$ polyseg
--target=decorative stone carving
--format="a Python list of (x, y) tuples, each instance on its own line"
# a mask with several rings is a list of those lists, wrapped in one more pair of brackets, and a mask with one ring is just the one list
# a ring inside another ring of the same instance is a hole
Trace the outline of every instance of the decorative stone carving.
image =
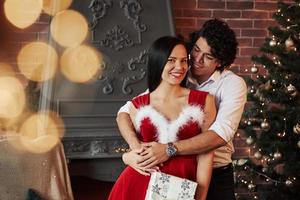
[(138, 34), (138, 42), (136, 43), (140, 44), (141, 42), (141, 32), (142, 32), (146, 31), (147, 27), (146, 25), (140, 22), (140, 14), (142, 11), (142, 7), (139, 1), (135, 0), (123, 0), (121, 1), (120, 2), (120, 7), (123, 8), (125, 16), (129, 19), (133, 21), (134, 28), (137, 30)]
[(89, 7), (92, 11), (93, 17), (92, 22), (90, 24), (90, 29), (94, 29), (96, 25), (97, 25), (99, 20), (104, 17), (107, 13), (107, 9), (112, 7), (113, 5), (113, 4), (112, 0), (92, 0), (89, 6)]
[[(120, 28), (117, 24), (117, 26), (113, 27), (113, 29), (109, 30), (106, 35), (106, 38), (100, 41), (100, 45), (103, 46), (112, 48), (117, 51), (126, 47), (130, 47), (134, 45), (134, 43), (129, 37), (129, 36), (124, 29)], [(95, 44), (97, 44), (96, 42)]]
[(92, 141), (90, 145), (91, 148), (90, 149), (91, 155), (93, 156), (100, 153), (108, 153), (109, 150), (107, 146), (107, 143), (106, 143), (102, 141)]
[(78, 140), (68, 141), (64, 141), (64, 145), (65, 151), (71, 158), (72, 154), (76, 154), (77, 157), (86, 157), (84, 156), (93, 157), (106, 157), (109, 155), (113, 155), (122, 156), (120, 155), (128, 150), (128, 146), (126, 142), (121, 138), (114, 138), (112, 139), (93, 140), (89, 139), (83, 140), (83, 139), (76, 141)]
[(118, 25), (114, 26), (111, 30), (107, 31), (106, 34), (105, 39), (101, 39), (97, 41), (95, 39), (96, 31), (96, 27), (99, 22), (107, 13), (107, 9), (113, 7), (113, 2), (110, 0), (93, 0), (89, 6), (90, 9), (92, 10), (93, 16), (92, 22), (90, 24), (90, 29), (92, 30), (93, 44), (112, 48), (117, 51), (126, 47), (130, 47), (136, 44), (141, 44), (142, 38), (141, 33), (147, 31), (147, 26), (143, 23), (142, 23), (140, 19), (140, 15), (143, 9), (140, 2), (136, 0), (124, 0), (120, 1), (120, 8), (123, 9), (124, 13), (128, 20), (132, 20), (133, 26), (137, 33), (137, 40), (134, 41), (125, 30)]
[[(144, 79), (145, 75), (146, 75), (146, 71), (144, 68), (140, 68), (139, 73), (138, 75), (135, 75), (124, 77), (122, 88), (122, 92), (125, 94), (131, 94), (133, 90), (129, 87), (130, 85), (138, 82)], [(135, 71), (136, 69), (137, 64), (141, 64), (145, 65), (147, 61), (146, 50), (145, 50), (141, 52), (139, 57), (135, 58), (131, 58), (128, 63), (128, 69), (131, 71)]]
[(90, 148), (90, 146), (89, 142), (85, 141), (69, 141), (71, 142), (65, 141), (64, 144), (65, 150), (67, 153), (84, 152), (88, 152)]
[[(121, 75), (120, 79), (122, 80), (122, 92), (127, 95), (132, 93), (133, 89), (129, 86), (133, 84), (143, 80), (145, 78), (146, 74), (145, 64), (147, 63), (147, 59), (146, 50), (143, 50), (138, 57), (130, 58), (126, 66), (126, 64), (119, 62), (117, 62), (114, 66), (109, 69), (108, 70), (105, 64), (105, 66), (104, 72), (105, 70), (105, 75), (100, 75), (99, 79), (104, 85), (103, 89), (102, 90), (104, 94), (109, 94), (113, 92), (114, 90), (113, 82), (116, 78), (116, 77)], [(137, 66), (139, 66), (139, 70), (138, 68)]]

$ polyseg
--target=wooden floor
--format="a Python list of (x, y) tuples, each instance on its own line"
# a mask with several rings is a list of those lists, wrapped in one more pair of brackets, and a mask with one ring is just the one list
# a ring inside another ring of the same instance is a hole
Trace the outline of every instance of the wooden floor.
[(74, 198), (76, 200), (107, 200), (110, 191), (114, 183), (112, 182), (108, 182), (100, 181), (84, 177), (78, 176), (72, 176), (71, 179), (72, 186)]

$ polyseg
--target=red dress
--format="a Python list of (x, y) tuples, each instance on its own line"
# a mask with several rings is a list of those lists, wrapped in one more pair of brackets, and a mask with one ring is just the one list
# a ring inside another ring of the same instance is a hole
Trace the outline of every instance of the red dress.
[[(137, 112), (135, 122), (137, 131), (139, 132), (140, 140), (146, 142), (157, 141), (161, 143), (175, 142), (177, 140), (187, 139), (196, 135), (201, 132), (201, 126), (204, 117), (203, 108), (207, 94), (206, 92), (191, 90), (188, 99), (188, 105), (180, 113), (177, 119), (170, 121), (150, 105), (150, 93), (135, 98), (131, 101), (137, 109)], [(150, 176), (145, 176), (139, 173), (132, 168), (128, 166), (121, 174), (113, 187), (108, 200), (144, 200), (145, 198), (146, 192), (150, 178)], [(160, 171), (166, 173), (176, 176), (189, 179), (195, 181), (197, 168), (196, 155), (186, 155), (184, 156), (176, 156), (171, 158), (164, 162), (162, 167), (160, 167)]]

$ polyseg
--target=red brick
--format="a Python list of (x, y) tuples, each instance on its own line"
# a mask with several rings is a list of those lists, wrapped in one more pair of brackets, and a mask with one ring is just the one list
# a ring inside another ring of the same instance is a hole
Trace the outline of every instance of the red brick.
[(197, 10), (187, 9), (183, 9), (183, 17), (195, 17), (199, 18), (206, 17), (210, 18), (212, 16), (212, 12), (208, 10)]
[(242, 33), (241, 34), (242, 36), (251, 37), (263, 37), (267, 36), (268, 32), (267, 30), (261, 29), (242, 29)]
[(22, 33), (16, 32), (18, 33), (10, 33), (12, 34), (11, 41), (14, 42), (19, 42), (32, 41), (36, 41), (37, 39), (37, 35), (39, 34), (35, 33), (28, 33), (26, 32)]
[(239, 45), (239, 47), (247, 47), (252, 46), (252, 38), (237, 38)]
[(253, 41), (253, 47), (260, 47), (264, 44), (265, 40), (265, 38), (254, 38)]
[(245, 141), (245, 139), (238, 138), (234, 138), (233, 141), (234, 146), (235, 148), (248, 147), (248, 146)]
[(235, 63), (235, 64), (243, 66), (247, 65), (251, 65), (252, 64), (251, 57), (252, 56), (248, 56), (242, 57), (240, 56), (236, 58)]
[(252, 2), (226, 2), (226, 8), (229, 9), (236, 9), (240, 10), (247, 9), (253, 9), (254, 5), (254, 3)]
[(9, 41), (8, 45), (8, 49), (7, 50), (12, 53), (17, 54), (20, 50), (22, 48), (22, 44), (21, 42), (17, 42)]
[(235, 151), (233, 155), (234, 158), (242, 158), (249, 157), (250, 153), (250, 149), (249, 147), (246, 147), (242, 148), (235, 148)]
[(38, 33), (38, 41), (48, 42), (49, 40), (49, 33)]
[(196, 8), (196, 0), (184, 0), (186, 1), (178, 0), (172, 0), (172, 7), (175, 8)]
[(176, 18), (175, 21), (176, 26), (179, 27), (195, 27), (196, 25), (196, 19), (192, 18)]
[(239, 66), (235, 65), (231, 65), (229, 70), (237, 74), (238, 73), (240, 72)]
[(258, 55), (259, 53), (259, 48), (253, 47), (245, 47), (247, 48), (242, 47), (241, 49), (240, 47), (240, 55), (243, 56), (247, 56)]
[(178, 34), (180, 34), (182, 29), (181, 28), (177, 28), (176, 26), (175, 31), (175, 33)]
[(191, 28), (183, 28), (182, 30), (181, 28), (180, 34), (186, 39), (190, 38), (189, 37), (189, 34), (195, 31), (195, 29)]
[(241, 29), (233, 28), (234, 33), (235, 31), (236, 37), (240, 37), (241, 35)]
[(182, 17), (182, 11), (183, 13), (182, 9), (173, 9), (173, 15), (175, 18), (178, 17)]
[(232, 29), (233, 28), (252, 28), (252, 20), (226, 20), (226, 21)]
[(225, 2), (219, 2), (221, 1), (215, 2), (204, 0), (198, 0), (198, 8), (214, 9), (225, 9)]
[(239, 11), (232, 11), (218, 10), (214, 10), (213, 13), (213, 17), (218, 18), (240, 18), (241, 16), (241, 12)]
[(16, 31), (16, 32), (25, 33), (25, 32), (27, 33), (32, 32), (30, 33), (43, 32), (49, 32), (49, 24), (37, 23), (34, 24), (25, 29), (21, 29)]
[(196, 28), (201, 28), (204, 23), (208, 20), (210, 19), (208, 18), (203, 18), (201, 19), (197, 19), (197, 24)]
[(39, 18), (38, 21), (39, 22), (46, 23), (50, 24), (51, 18), (52, 17), (47, 14), (43, 13), (42, 13)]
[(269, 19), (273, 19), (273, 15), (275, 12), (276, 11), (272, 12), (269, 12)]
[(278, 26), (278, 23), (276, 21), (272, 20), (255, 20), (254, 23), (254, 28), (267, 28), (271, 26)]
[(275, 2), (255, 2), (254, 7), (255, 9), (260, 10), (268, 10), (273, 11), (277, 9), (277, 3)]
[(268, 17), (268, 12), (262, 11), (240, 11), (242, 12), (241, 15), (242, 18), (259, 19), (267, 19)]

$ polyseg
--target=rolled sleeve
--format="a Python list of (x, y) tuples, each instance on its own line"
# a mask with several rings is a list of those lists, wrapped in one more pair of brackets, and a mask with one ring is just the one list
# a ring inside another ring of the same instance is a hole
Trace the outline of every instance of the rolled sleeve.
[[(118, 115), (121, 113), (128, 113), (129, 114), (130, 107), (131, 103), (131, 101), (127, 101), (119, 110), (117, 114)], [(149, 91), (148, 88), (146, 91), (138, 95), (138, 96), (143, 95), (150, 92)]]
[(215, 132), (223, 139), (227, 142), (231, 141), (233, 139), (234, 135), (237, 130), (244, 108), (246, 101), (247, 87), (245, 82), (242, 78), (238, 77), (233, 81), (225, 81), (219, 106), (215, 122), (211, 126), (209, 129)]
[(126, 113), (130, 114), (129, 113), (130, 105), (131, 105), (131, 101), (127, 101), (126, 104), (123, 105), (119, 110), (117, 114), (118, 115), (123, 112)]

